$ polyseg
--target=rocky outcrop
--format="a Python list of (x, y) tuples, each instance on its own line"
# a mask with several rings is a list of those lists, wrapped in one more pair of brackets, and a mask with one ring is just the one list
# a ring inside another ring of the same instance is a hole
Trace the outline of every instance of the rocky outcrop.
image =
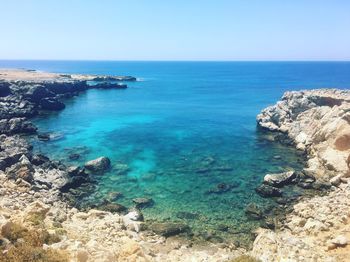
[(312, 90), (293, 92), (286, 92), (280, 101), (276, 105), (268, 107), (259, 114), (257, 118), (258, 125), (262, 128), (271, 131), (283, 133), (292, 139), (298, 149), (307, 152), (309, 158), (307, 167), (304, 171), (315, 178), (328, 180), (333, 176), (340, 174), (346, 175), (349, 169), (350, 143), (350, 90), (322, 89), (320, 90)]
[[(282, 98), (276, 105), (266, 108), (257, 118), (258, 124), (262, 129), (270, 131), (278, 141), (281, 133), (288, 137), (298, 149), (306, 153), (308, 158), (307, 165), (303, 172), (305, 177), (299, 177), (299, 186), (304, 188), (331, 189), (328, 195), (311, 197), (303, 199), (293, 206), (292, 212), (286, 216), (285, 220), (278, 231), (263, 229), (258, 230), (253, 246), (252, 255), (264, 261), (348, 261), (349, 250), (347, 240), (348, 239), (350, 210), (348, 203), (350, 199), (350, 169), (350, 90), (323, 89), (294, 92), (286, 92)], [(282, 186), (285, 181), (293, 181), (292, 174), (274, 175), (265, 176), (264, 183), (270, 186)]]

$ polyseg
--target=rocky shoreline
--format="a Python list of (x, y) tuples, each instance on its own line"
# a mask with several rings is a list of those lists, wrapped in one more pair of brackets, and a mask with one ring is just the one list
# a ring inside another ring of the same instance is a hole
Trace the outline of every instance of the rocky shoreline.
[[(301, 172), (290, 171), (279, 174), (267, 174), (256, 192), (263, 197), (274, 197), (282, 210), (290, 209), (276, 227), (276, 222), (266, 220), (264, 228), (259, 229), (251, 252), (233, 245), (207, 243), (203, 246), (196, 246), (175, 236), (188, 230), (187, 226), (180, 224), (155, 224), (150, 226), (153, 232), (141, 230), (144, 226), (143, 217), (138, 205), (146, 204), (144, 199), (136, 199), (134, 208), (128, 208), (107, 201), (96, 209), (84, 210), (73, 207), (77, 200), (72, 192), (81, 188), (88, 190), (92, 186), (90, 173), (103, 172), (110, 164), (109, 159), (105, 157), (90, 161), (83, 167), (68, 167), (59, 161), (51, 160), (43, 155), (33, 154), (27, 135), (36, 135), (38, 139), (50, 139), (50, 135), (37, 133), (37, 129), (29, 119), (47, 110), (61, 110), (65, 108), (62, 100), (74, 96), (91, 88), (111, 89), (125, 89), (127, 81), (136, 81), (135, 77), (56, 74), (26, 70), (0, 70), (0, 178), (1, 182), (0, 225), (2, 235), (10, 230), (18, 223), (30, 228), (43, 228), (58, 239), (53, 243), (44, 244), (45, 249), (63, 250), (69, 253), (69, 261), (229, 261), (243, 254), (249, 254), (263, 261), (346, 261), (347, 240), (350, 240), (348, 221), (350, 216), (350, 207), (346, 205), (350, 198), (349, 171), (350, 139), (350, 92), (330, 89), (293, 92), (287, 92), (277, 104), (264, 110), (257, 118), (258, 125), (271, 140), (294, 144), (308, 159), (306, 168)], [(283, 187), (290, 184), (295, 184), (304, 189), (330, 193), (325, 195), (298, 199), (295, 205), (283, 193)], [(260, 220), (264, 214), (253, 204), (246, 208), (247, 217)], [(1, 238), (6, 253), (14, 244), (5, 238)]]
[[(260, 229), (253, 245), (252, 255), (264, 261), (349, 261), (349, 255), (350, 248), (348, 244), (350, 240), (349, 228), (350, 212), (349, 200), (350, 194), (350, 172), (349, 168), (350, 152), (350, 90), (322, 89), (293, 92), (286, 92), (282, 98), (276, 105), (266, 108), (257, 117), (258, 126), (271, 133), (273, 137), (283, 133), (300, 151), (307, 153), (307, 164), (302, 173), (303, 177), (302, 186), (328, 192), (328, 194), (307, 198), (303, 198), (294, 205), (291, 213), (286, 215), (285, 221), (278, 230), (274, 231), (266, 229)], [(265, 180), (271, 181), (271, 177), (265, 177)]]
[[(176, 261), (194, 259), (204, 261), (212, 257), (217, 261), (224, 261), (244, 253), (243, 249), (235, 249), (234, 253), (231, 246), (210, 244), (203, 246), (195, 246), (175, 236), (189, 228), (182, 224), (160, 223), (151, 225), (151, 231), (141, 231), (143, 217), (138, 207), (144, 204), (144, 199), (135, 199), (135, 208), (128, 209), (118, 204), (106, 201), (95, 209), (78, 209), (74, 207), (79, 197), (73, 193), (82, 194), (92, 186), (93, 174), (103, 172), (109, 168), (110, 162), (106, 156), (87, 162), (84, 167), (71, 167), (40, 154), (34, 154), (27, 135), (34, 136), (41, 140), (49, 140), (51, 135), (39, 133), (29, 119), (45, 111), (55, 111), (65, 109), (63, 99), (69, 98), (87, 90), (96, 88), (121, 89), (126, 88), (125, 81), (136, 81), (135, 77), (75, 75), (45, 73), (31, 70), (0, 70), (0, 178), (1, 182), (0, 221), (1, 235), (15, 230), (18, 224), (28, 228), (44, 230), (57, 239), (55, 243), (45, 243), (43, 249), (63, 250), (68, 253), (69, 261)], [(17, 245), (4, 237), (0, 239), (6, 256)]]

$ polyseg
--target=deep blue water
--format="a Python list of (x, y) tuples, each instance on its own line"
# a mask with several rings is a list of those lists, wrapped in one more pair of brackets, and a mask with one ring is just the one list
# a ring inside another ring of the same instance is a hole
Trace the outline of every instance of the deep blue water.
[[(217, 232), (218, 225), (227, 225), (230, 231), (220, 234), (230, 238), (245, 238), (238, 231), (250, 230), (257, 226), (257, 222), (247, 220), (244, 214), (244, 207), (252, 201), (267, 207), (272, 201), (261, 199), (253, 191), (267, 172), (278, 172), (290, 168), (301, 169), (302, 163), (294, 150), (265, 140), (256, 128), (255, 117), (263, 108), (276, 102), (285, 91), (325, 87), (350, 88), (350, 62), (318, 62), (83, 62), (51, 61), (0, 61), (0, 67), (20, 67), (54, 72), (71, 73), (130, 75), (138, 77), (140, 81), (128, 84), (129, 88), (125, 90), (91, 90), (65, 102), (67, 106), (64, 111), (39, 117), (35, 121), (41, 132), (57, 132), (64, 137), (56, 141), (36, 142), (35, 149), (71, 164), (81, 164), (102, 155), (110, 157), (114, 167), (111, 172), (99, 177), (99, 185), (96, 193), (88, 197), (91, 202), (105, 198), (110, 192), (119, 191), (125, 196), (116, 202), (130, 206), (134, 197), (151, 197), (155, 202), (154, 207), (143, 210), (147, 220), (183, 220), (178, 212), (184, 211), (198, 214), (197, 218), (184, 220), (199, 234), (210, 231)], [(206, 194), (220, 183), (235, 184), (235, 188), (223, 194)], [(68, 155), (73, 152), (81, 153), (81, 158), (74, 162), (69, 161)], [(125, 167), (129, 167), (126, 172), (121, 172)]]

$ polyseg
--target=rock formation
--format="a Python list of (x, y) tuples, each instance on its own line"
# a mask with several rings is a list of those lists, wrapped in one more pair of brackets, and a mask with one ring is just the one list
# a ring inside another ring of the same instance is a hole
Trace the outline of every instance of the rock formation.
[[(321, 89), (295, 92), (286, 92), (282, 98), (276, 105), (266, 108), (257, 118), (258, 125), (262, 128), (275, 133), (278, 138), (278, 133), (282, 133), (289, 137), (298, 149), (306, 152), (308, 157), (307, 166), (304, 171), (308, 176), (331, 186), (331, 192), (327, 195), (304, 199), (294, 205), (292, 213), (287, 216), (284, 223), (278, 232), (266, 229), (260, 229), (253, 245), (252, 255), (264, 261), (349, 261), (350, 248), (348, 244), (350, 224), (350, 208), (349, 204), (350, 198), (349, 160), (350, 152), (350, 90)], [(264, 179), (269, 184), (276, 182), (271, 176)]]

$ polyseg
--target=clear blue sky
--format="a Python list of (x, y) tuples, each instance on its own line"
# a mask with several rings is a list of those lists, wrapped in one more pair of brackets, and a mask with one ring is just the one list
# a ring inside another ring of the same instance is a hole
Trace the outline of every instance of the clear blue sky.
[(167, 0), (56, 0), (0, 0), (0, 59), (38, 59), (103, 60), (350, 60), (350, 0)]

